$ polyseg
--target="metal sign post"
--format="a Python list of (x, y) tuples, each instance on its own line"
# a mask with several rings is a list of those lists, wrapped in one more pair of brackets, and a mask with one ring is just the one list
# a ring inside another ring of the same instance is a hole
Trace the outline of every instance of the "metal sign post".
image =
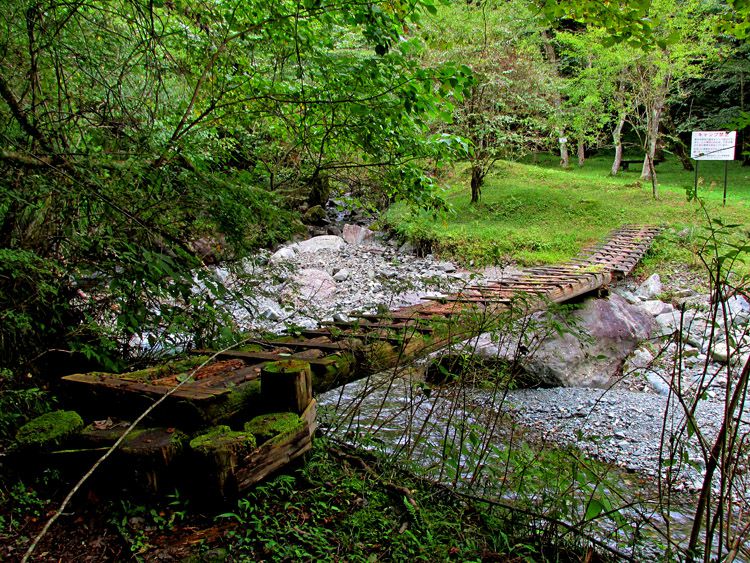
[(726, 204), (728, 166), (728, 161), (734, 160), (735, 147), (736, 143), (736, 131), (693, 131), (691, 142), (691, 158), (696, 161), (694, 187), (694, 195), (697, 199), (698, 179), (698, 163), (702, 160), (721, 160), (725, 161), (724, 173), (724, 181), (723, 204)]

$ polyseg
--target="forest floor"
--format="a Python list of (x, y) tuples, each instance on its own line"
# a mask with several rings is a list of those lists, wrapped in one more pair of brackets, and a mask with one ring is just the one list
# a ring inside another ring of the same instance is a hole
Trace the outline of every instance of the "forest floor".
[[(559, 533), (554, 522), (534, 523), (521, 513), (514, 513), (486, 502), (464, 498), (445, 488), (416, 478), (371, 457), (360, 457), (321, 439), (304, 460), (236, 500), (211, 506), (197, 505), (176, 493), (159, 499), (145, 497), (132, 490), (121, 491), (101, 481), (84, 492), (50, 530), (37, 549), (32, 561), (96, 562), (119, 561), (515, 561), (552, 559), (578, 561), (588, 552), (583, 543), (571, 536), (557, 542), (548, 541)], [(62, 489), (44, 501), (33, 488), (23, 492), (28, 505), (18, 507), (18, 514), (4, 510), (1, 517), (14, 521), (14, 533), (0, 531), (0, 561), (17, 561), (59, 501)]]

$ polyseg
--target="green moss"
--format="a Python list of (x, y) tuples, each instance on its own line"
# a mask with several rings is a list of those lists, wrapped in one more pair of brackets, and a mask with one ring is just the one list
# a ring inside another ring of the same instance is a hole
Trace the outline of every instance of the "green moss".
[(123, 376), (129, 379), (142, 380), (149, 381), (173, 375), (187, 372), (197, 367), (208, 360), (210, 356), (204, 356), (194, 356), (179, 360), (172, 361), (157, 366), (123, 374)]
[(257, 440), (259, 445), (272, 439), (298, 432), (301, 430), (304, 424), (300, 417), (294, 413), (287, 412), (281, 413), (272, 413), (259, 416), (254, 418), (245, 424), (244, 429), (245, 431), (253, 434)]
[(314, 392), (320, 392), (328, 390), (348, 380), (356, 365), (356, 360), (353, 354), (346, 352), (328, 356), (319, 360), (311, 365), (312, 371), (312, 381)]
[[(207, 361), (210, 356), (203, 355), (199, 355), (177, 360), (175, 360), (158, 365), (131, 372), (116, 374), (120, 377), (126, 379), (146, 382), (170, 376), (187, 372)], [(95, 376), (100, 375), (113, 375), (109, 372), (91, 372), (89, 375)]]
[(82, 429), (84, 424), (78, 413), (71, 411), (57, 410), (37, 417), (21, 427), (18, 431), (16, 437), (16, 447), (23, 449), (38, 449), (57, 446)]
[(265, 364), (263, 368), (263, 373), (271, 373), (275, 374), (280, 373), (293, 373), (302, 372), (310, 369), (310, 365), (307, 361), (296, 359), (290, 359), (286, 360), (282, 360)]
[(249, 432), (232, 431), (230, 427), (225, 425), (221, 425), (213, 428), (207, 432), (194, 438), (190, 442), (191, 449), (203, 455), (207, 456), (214, 455), (220, 452), (227, 452), (238, 453), (241, 451), (248, 451), (254, 448), (256, 444), (255, 436)]
[[(257, 379), (235, 386), (229, 393), (222, 395), (207, 405), (199, 404), (200, 402), (193, 402), (192, 404), (200, 409), (200, 418), (207, 424), (215, 424), (232, 418), (242, 411), (249, 410), (253, 411), (252, 404), (259, 397), (261, 390), (261, 381)], [(260, 409), (256, 408), (253, 410), (257, 413)]]
[(254, 343), (250, 343), (237, 348), (238, 351), (243, 352), (262, 352), (266, 349), (260, 344)]

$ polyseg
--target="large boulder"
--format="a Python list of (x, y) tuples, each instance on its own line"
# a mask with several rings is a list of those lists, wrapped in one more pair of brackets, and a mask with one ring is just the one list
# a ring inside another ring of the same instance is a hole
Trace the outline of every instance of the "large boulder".
[(338, 251), (342, 249), (346, 246), (346, 242), (341, 237), (333, 235), (320, 235), (298, 243), (294, 247), (297, 252), (304, 253), (314, 253), (323, 250), (329, 250)]
[(523, 362), (527, 372), (537, 378), (542, 385), (554, 385), (596, 387), (607, 386), (621, 371), (624, 360), (632, 353), (641, 341), (650, 337), (654, 322), (652, 317), (639, 308), (632, 305), (616, 294), (612, 294), (608, 299), (587, 299), (581, 308), (573, 313), (577, 327), (588, 336), (582, 339), (571, 333), (553, 334), (542, 341), (541, 345)]
[(293, 280), (296, 285), (298, 290), (295, 296), (298, 300), (303, 302), (312, 301), (317, 301), (330, 298), (337, 291), (337, 285), (335, 280), (326, 272), (322, 270), (313, 268), (301, 269), (294, 275)]

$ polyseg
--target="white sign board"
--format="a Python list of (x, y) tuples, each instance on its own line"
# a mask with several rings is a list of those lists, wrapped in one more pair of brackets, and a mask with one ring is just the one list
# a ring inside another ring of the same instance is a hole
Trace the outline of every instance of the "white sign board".
[(734, 160), (736, 139), (736, 131), (693, 131), (691, 143), (691, 158), (695, 160)]

